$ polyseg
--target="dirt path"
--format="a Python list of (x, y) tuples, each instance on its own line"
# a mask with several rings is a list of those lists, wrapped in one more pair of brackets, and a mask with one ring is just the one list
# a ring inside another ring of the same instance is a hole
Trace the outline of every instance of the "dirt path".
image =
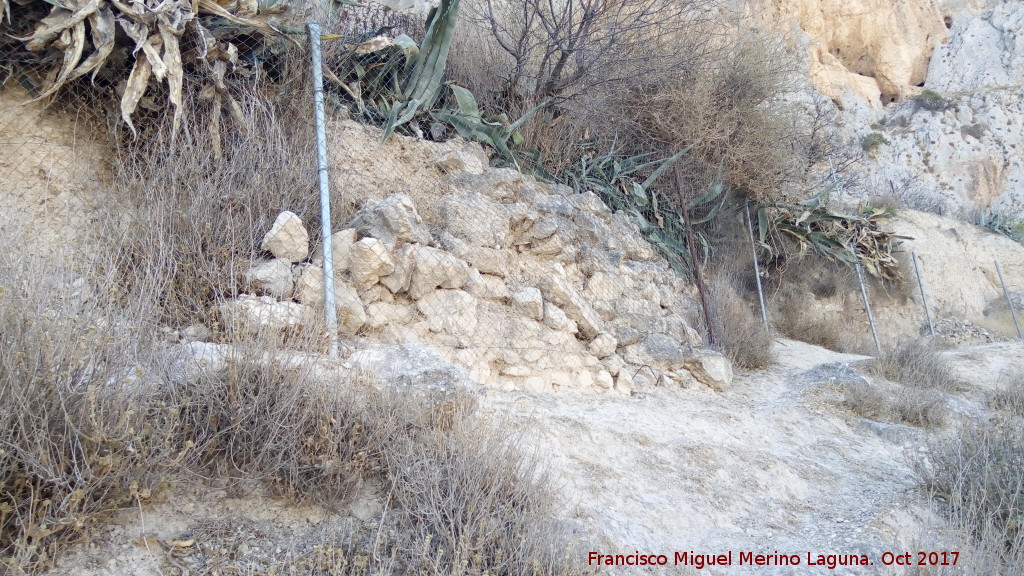
[[(810, 574), (831, 572), (824, 567), (807, 567), (807, 554), (865, 554), (878, 565), (883, 552), (909, 546), (915, 529), (902, 524), (916, 516), (902, 509), (916, 499), (916, 481), (905, 455), (922, 449), (922, 435), (913, 428), (865, 423), (837, 406), (839, 394), (830, 369), (812, 367), (863, 359), (792, 341), (778, 343), (779, 363), (770, 370), (739, 375), (729, 390), (720, 394), (699, 386), (688, 390), (658, 388), (633, 398), (554, 396), (505, 397), (495, 400), (495, 410), (513, 413), (513, 419), (527, 419), (539, 433), (541, 450), (551, 455), (554, 472), (562, 479), (583, 523), (599, 528), (606, 541), (599, 552), (606, 554), (666, 554), (672, 564), (675, 552), (718, 554), (733, 552), (733, 567), (692, 570), (693, 574)], [(800, 554), (800, 567), (738, 567), (739, 552)], [(836, 569), (843, 574), (882, 574), (881, 566)], [(688, 573), (684, 567), (651, 569), (651, 573)], [(645, 573), (626, 568), (613, 568), (612, 574)]]
[[(511, 431), (522, 430), (527, 444), (550, 462), (551, 471), (566, 493), (571, 521), (578, 530), (598, 534), (594, 552), (602, 554), (665, 554), (670, 566), (653, 568), (613, 567), (606, 574), (814, 575), (909, 574), (902, 567), (882, 566), (884, 552), (916, 552), (928, 537), (921, 527), (931, 521), (921, 499), (912, 463), (926, 453), (926, 433), (904, 425), (881, 424), (860, 419), (840, 406), (842, 383), (860, 376), (846, 365), (864, 357), (840, 354), (800, 342), (785, 340), (777, 342), (778, 363), (768, 370), (739, 374), (728, 391), (719, 394), (703, 387), (650, 389), (628, 398), (581, 393), (540, 394), (495, 392), (487, 395), (481, 410)], [(167, 574), (175, 550), (167, 550), (168, 542), (189, 537), (204, 546), (214, 541), (225, 558), (265, 566), (292, 559), (326, 535), (375, 528), (379, 507), (362, 500), (346, 510), (296, 507), (242, 493), (213, 489), (173, 496), (166, 502), (131, 511), (95, 531), (92, 543), (66, 556), (51, 574), (83, 576)], [(948, 351), (947, 357), (959, 361), (987, 381), (1023, 362), (1024, 344), (1000, 344)], [(732, 566), (673, 566), (676, 553), (732, 554)], [(796, 556), (800, 565), (739, 566), (741, 553)], [(827, 567), (828, 555), (865, 555), (872, 565)], [(958, 402), (973, 406), (984, 385), (962, 394)], [(589, 549), (579, 553), (585, 563)]]

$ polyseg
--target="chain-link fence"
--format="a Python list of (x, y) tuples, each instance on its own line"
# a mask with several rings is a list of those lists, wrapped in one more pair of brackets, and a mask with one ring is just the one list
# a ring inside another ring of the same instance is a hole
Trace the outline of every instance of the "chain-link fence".
[[(672, 269), (623, 210), (613, 211), (591, 191), (542, 182), (498, 164), (479, 144), (458, 137), (458, 124), (416, 106), (417, 69), (444, 64), (429, 60), (432, 30), (419, 15), (399, 14), (374, 3), (327, 9), (310, 4), (284, 9), (198, 2), (198, 14), (189, 2), (135, 3), (132, 12), (105, 2), (68, 6), (13, 2), (4, 21), (0, 52), (0, 164), (7, 182), (2, 227), (41, 255), (102, 256), (118, 289), (137, 298), (143, 292), (155, 301), (155, 321), (179, 338), (226, 338), (243, 331), (322, 329), (325, 303), (333, 300), (342, 356), (370, 362), (379, 351), (425, 379), (445, 365), (436, 355), (464, 369), (477, 385), (533, 390), (596, 386), (629, 394), (638, 378), (649, 381), (723, 378), (693, 364), (716, 361), (705, 351), (695, 288)], [(320, 23), (330, 222), (322, 226), (318, 187), (317, 146), (307, 22)], [(329, 233), (331, 275), (324, 276), (323, 238)], [(752, 322), (760, 324), (754, 296), (743, 302)], [(440, 71), (423, 79), (439, 92)], [(325, 298), (325, 279), (333, 280), (333, 293)]]

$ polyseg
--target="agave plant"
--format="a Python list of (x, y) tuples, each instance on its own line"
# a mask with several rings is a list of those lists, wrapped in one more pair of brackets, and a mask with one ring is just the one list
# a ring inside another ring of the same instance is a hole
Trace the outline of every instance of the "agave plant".
[(580, 160), (579, 166), (567, 172), (564, 179), (577, 193), (588, 189), (599, 195), (612, 210), (624, 212), (636, 223), (644, 236), (681, 276), (690, 276), (695, 268), (689, 247), (689, 236), (681, 209), (686, 209), (690, 215), (690, 226), (694, 243), (699, 244), (699, 256), (706, 261), (711, 251), (710, 240), (696, 227), (709, 222), (719, 214), (725, 199), (725, 188), (720, 172), (710, 186), (680, 206), (678, 197), (667, 195), (654, 187), (655, 182), (678, 160), (693, 148), (694, 143), (666, 159), (656, 159), (652, 153), (623, 157), (614, 146), (607, 152), (593, 157), (584, 155)]
[[(186, 64), (201, 63), (209, 80), (207, 87), (216, 103), (225, 103), (231, 116), (240, 119), (241, 110), (225, 86), (225, 75), (239, 63), (239, 48), (223, 30), (213, 31), (201, 22), (200, 16), (208, 16), (211, 24), (235, 26), (249, 38), (253, 33), (267, 37), (284, 38), (283, 34), (266, 20), (266, 16), (282, 11), (284, 6), (281, 0), (219, 0), (12, 0), (4, 0), (0, 7), (0, 21), (15, 29), (25, 29), (25, 18), (36, 28), (28, 37), (17, 37), (28, 51), (40, 54), (41, 61), (47, 54), (60, 53), (60, 62), (50, 82), (39, 90), (36, 99), (49, 98), (73, 80), (90, 74), (94, 82), (97, 75), (110, 65), (115, 49), (129, 52), (134, 58), (120, 102), (121, 117), (132, 132), (137, 132), (131, 119), (152, 81), (166, 85), (168, 101), (173, 110), (174, 133), (178, 131), (182, 110), (182, 94)], [(118, 46), (119, 38), (127, 38), (130, 46)], [(40, 19), (40, 9), (48, 6), (48, 13)]]
[(895, 215), (891, 209), (864, 207), (856, 214), (846, 214), (835, 211), (829, 206), (828, 199), (832, 188), (828, 187), (809, 199), (793, 204), (778, 202), (759, 206), (757, 212), (760, 245), (766, 253), (775, 254), (778, 241), (773, 242), (773, 236), (782, 235), (794, 241), (801, 251), (811, 250), (832, 261), (853, 265), (859, 262), (869, 274), (881, 279), (898, 281), (902, 279), (898, 263), (892, 254), (901, 239), (910, 239), (884, 230), (880, 226), (881, 222)]

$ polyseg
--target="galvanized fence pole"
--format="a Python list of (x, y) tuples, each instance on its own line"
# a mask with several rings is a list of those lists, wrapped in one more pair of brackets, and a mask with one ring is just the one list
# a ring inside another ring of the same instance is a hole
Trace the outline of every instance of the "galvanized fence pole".
[(335, 302), (333, 256), (331, 234), (330, 192), (328, 178), (327, 151), (324, 106), (323, 75), (321, 57), (321, 31), (319, 23), (311, 21), (308, 25), (313, 83), (313, 99), (315, 118), (322, 233), (325, 318), (327, 333), (330, 342), (328, 354), (332, 357), (337, 357), (339, 350), (339, 338), (337, 312)]
[(1015, 311), (1012, 300), (1007, 289), (998, 261), (994, 261), (998, 277), (1000, 281), (1003, 292), (1009, 308), (1010, 313), (1016, 329), (1019, 339), (1024, 339), (1024, 334), (1022, 334), (1022, 330)]
[(753, 262), (755, 273), (756, 284), (763, 323), (766, 331), (770, 331), (770, 327), (767, 314), (765, 300), (761, 280), (756, 248), (755, 240), (749, 206), (749, 201), (745, 205), (746, 217), (752, 250)]
[(864, 280), (862, 270), (858, 256), (855, 261), (855, 266), (859, 284), (865, 306), (866, 313), (878, 356), (882, 355), (882, 350), (876, 329), (867, 291)]
[(912, 251), (912, 259), (921, 297), (922, 305), (924, 309), (929, 327), (931, 337), (935, 337), (935, 330), (929, 310), (922, 278), (920, 272), (916, 255), (916, 252)]

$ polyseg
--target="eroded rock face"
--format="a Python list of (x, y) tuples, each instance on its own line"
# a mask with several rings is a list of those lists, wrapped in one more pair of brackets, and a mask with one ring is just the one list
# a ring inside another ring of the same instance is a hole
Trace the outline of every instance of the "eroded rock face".
[(477, 402), (476, 385), (465, 370), (453, 364), (428, 347), (421, 344), (406, 344), (381, 348), (360, 350), (351, 355), (346, 361), (352, 368), (380, 386), (401, 393), (425, 398), (435, 410), (457, 411), (461, 413), (470, 412), (475, 409)]

